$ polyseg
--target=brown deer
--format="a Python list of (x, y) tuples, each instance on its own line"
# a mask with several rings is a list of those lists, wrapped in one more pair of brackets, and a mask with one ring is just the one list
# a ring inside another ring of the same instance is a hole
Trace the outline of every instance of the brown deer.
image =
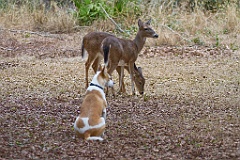
[[(109, 36), (105, 38), (102, 42), (102, 53), (104, 56), (104, 61), (105, 65), (108, 62), (107, 66), (109, 75), (112, 75), (113, 71), (118, 67), (119, 63), (119, 62), (123, 62), (128, 65), (131, 80), (132, 90), (132, 94), (135, 94), (135, 90), (133, 82), (134, 78), (134, 64), (137, 59), (138, 55), (142, 49), (145, 43), (147, 37), (148, 38), (158, 38), (158, 34), (151, 28), (150, 24), (151, 20), (150, 20), (145, 23), (143, 22), (139, 19), (138, 21), (138, 25), (139, 29), (136, 36), (134, 40), (131, 40), (121, 39), (114, 36)], [(121, 68), (120, 85), (123, 79), (123, 67), (121, 67), (122, 69)]]
[[(85, 57), (87, 51), (88, 55), (88, 58), (85, 64), (85, 71), (86, 89), (88, 86), (88, 72), (91, 65), (95, 73), (97, 72), (98, 68), (100, 63), (103, 58), (103, 56), (101, 52), (101, 44), (104, 38), (105, 39), (107, 37), (115, 37), (114, 35), (104, 32), (93, 32), (89, 33), (83, 37), (82, 46), (82, 57)], [(134, 75), (135, 75), (133, 80), (140, 94), (143, 94), (144, 90), (145, 79), (144, 78), (142, 74), (142, 70), (139, 66), (138, 69), (134, 63)], [(120, 83), (120, 81), (119, 82), (119, 86), (122, 85), (121, 86), (119, 91), (122, 92), (126, 92), (125, 87), (123, 80), (121, 84)], [(119, 67), (116, 68), (120, 80), (121, 68)], [(125, 67), (125, 70), (126, 68), (129, 73), (129, 67)]]

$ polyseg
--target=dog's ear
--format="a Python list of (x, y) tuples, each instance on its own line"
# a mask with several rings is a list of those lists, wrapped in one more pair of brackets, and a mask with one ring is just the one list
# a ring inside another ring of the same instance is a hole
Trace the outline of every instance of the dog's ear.
[(104, 65), (103, 71), (104, 69), (104, 75), (107, 76), (108, 75), (107, 71), (107, 67)]
[(101, 71), (101, 73), (100, 73), (102, 77), (106, 77), (107, 72), (107, 68), (105, 66), (105, 64)]

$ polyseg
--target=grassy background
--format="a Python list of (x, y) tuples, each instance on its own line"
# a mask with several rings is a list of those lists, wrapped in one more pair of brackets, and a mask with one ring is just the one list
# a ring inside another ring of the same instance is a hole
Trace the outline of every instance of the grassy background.
[[(136, 24), (139, 17), (145, 20), (150, 18), (154, 19), (152, 24), (156, 31), (161, 35), (158, 40), (150, 41), (147, 44), (151, 46), (166, 44), (171, 45), (190, 45), (195, 44), (202, 45), (221, 46), (228, 47), (234, 50), (239, 48), (240, 17), (239, 12), (239, 7), (237, 1), (232, 0), (223, 4), (224, 1), (215, 1), (207, 0), (199, 2), (199, 5), (192, 6), (195, 1), (185, 0), (179, 1), (175, 0), (155, 1), (148, 1), (148, 2), (137, 0), (128, 1), (120, 0), (124, 5), (122, 5), (122, 11), (116, 10), (116, 5), (112, 4), (115, 1), (109, 1), (109, 5), (106, 1), (101, 1), (103, 7), (107, 7), (111, 6), (113, 11), (109, 10), (109, 15), (117, 22), (126, 33), (123, 34), (118, 32), (115, 27), (99, 7), (96, 13), (101, 13), (101, 15), (96, 17), (93, 21), (90, 18), (95, 16), (85, 15), (78, 10), (90, 6), (80, 1), (80, 6), (83, 8), (66, 5), (57, 1), (52, 1), (48, 10), (45, 9), (44, 3), (34, 3), (26, 0), (25, 3), (17, 4), (19, 3), (8, 4), (4, 7), (1, 8), (0, 22), (1, 21), (0, 27), (2, 28), (49, 32), (52, 33), (66, 33), (86, 30), (87, 31), (98, 30), (113, 32), (121, 36), (129, 36), (127, 33), (130, 33), (131, 38), (137, 30)], [(81, 16), (85, 18), (89, 17), (89, 19), (92, 22), (90, 26), (85, 26), (83, 19), (79, 19)], [(89, 3), (93, 6), (97, 6), (100, 2), (96, 1), (95, 3)], [(206, 4), (213, 6), (213, 9), (206, 9)], [(133, 2), (136, 6), (134, 11)], [(216, 2), (211, 4), (210, 2)]]

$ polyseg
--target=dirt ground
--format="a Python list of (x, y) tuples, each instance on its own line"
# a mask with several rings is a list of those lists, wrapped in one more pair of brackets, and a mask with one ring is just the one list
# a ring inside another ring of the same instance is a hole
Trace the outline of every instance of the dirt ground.
[[(23, 33), (12, 31), (0, 31), (0, 110), (1, 114), (0, 119), (1, 126), (0, 133), (0, 151), (1, 159), (179, 159), (240, 159), (240, 75), (240, 55), (238, 51), (233, 52), (228, 47), (220, 48), (201, 46), (168, 46), (146, 47), (140, 54), (136, 63), (143, 68), (143, 73), (146, 80), (144, 96), (136, 95), (131, 97), (129, 76), (125, 77), (127, 95), (108, 96), (107, 100), (110, 106), (107, 110), (107, 125), (103, 142), (84, 141), (75, 137), (73, 126), (76, 117), (79, 113), (79, 108), (84, 96), (84, 65), (85, 61), (80, 56), (80, 44), (83, 33), (77, 33), (65, 35), (50, 35)], [(117, 75), (114, 73), (114, 82), (118, 82)], [(89, 76), (93, 75), (92, 69)]]

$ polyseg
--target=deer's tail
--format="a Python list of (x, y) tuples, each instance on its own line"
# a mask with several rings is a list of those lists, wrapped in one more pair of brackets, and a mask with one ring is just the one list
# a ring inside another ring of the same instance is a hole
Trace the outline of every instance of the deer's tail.
[(86, 51), (85, 50), (83, 41), (85, 40), (82, 41), (81, 50), (81, 55), (84, 60), (86, 56)]
[(104, 59), (104, 63), (107, 67), (108, 64), (109, 58), (109, 53), (111, 46), (112, 45), (103, 44), (102, 48), (103, 50)]

